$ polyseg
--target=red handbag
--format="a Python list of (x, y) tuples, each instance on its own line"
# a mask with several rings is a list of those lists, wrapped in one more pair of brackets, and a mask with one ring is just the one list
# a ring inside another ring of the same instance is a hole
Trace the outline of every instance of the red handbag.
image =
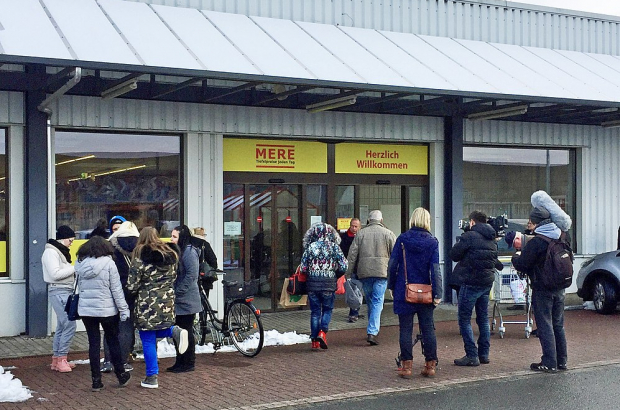
[(335, 292), (335, 294), (345, 294), (345, 288), (344, 286), (346, 279), (345, 275), (344, 275), (337, 279), (337, 288)]
[(287, 291), (291, 295), (303, 295), (307, 294), (307, 287), (306, 283), (307, 279), (307, 275), (301, 271), (301, 266), (298, 266), (295, 273), (289, 277), (289, 281)]

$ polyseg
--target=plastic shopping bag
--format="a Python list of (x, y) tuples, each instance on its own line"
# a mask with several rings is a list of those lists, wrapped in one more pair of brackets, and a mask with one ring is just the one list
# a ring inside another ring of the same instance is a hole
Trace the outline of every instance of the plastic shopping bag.
[(512, 297), (515, 303), (525, 303), (525, 293), (527, 284), (526, 279), (519, 279), (517, 278), (510, 281), (510, 288)]
[(347, 279), (344, 284), (345, 292), (345, 300), (350, 309), (357, 310), (361, 307), (363, 299), (362, 289), (362, 285), (360, 281), (355, 279)]

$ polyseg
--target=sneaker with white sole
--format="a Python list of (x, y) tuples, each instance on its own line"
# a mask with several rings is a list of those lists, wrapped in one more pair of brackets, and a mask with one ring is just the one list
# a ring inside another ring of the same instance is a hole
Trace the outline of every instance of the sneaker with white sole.
[(147, 388), (153, 389), (158, 388), (158, 376), (156, 375), (151, 375), (153, 376), (148, 376), (143, 380), (141, 382), (141, 386)]
[(176, 343), (178, 347), (179, 354), (184, 354), (188, 347), (188, 334), (187, 330), (175, 325), (172, 329), (173, 338)]
[(124, 370), (127, 372), (130, 372), (134, 370), (132, 369), (134, 369), (132, 365), (128, 363), (126, 363), (122, 366), (124, 366)]

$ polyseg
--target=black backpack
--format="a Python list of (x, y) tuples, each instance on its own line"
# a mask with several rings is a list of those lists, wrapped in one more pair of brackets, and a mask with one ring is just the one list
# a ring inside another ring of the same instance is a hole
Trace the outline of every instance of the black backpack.
[(572, 250), (565, 237), (565, 233), (563, 231), (559, 239), (552, 239), (545, 236), (539, 235), (541, 239), (545, 240), (548, 244), (544, 266), (540, 280), (545, 288), (549, 290), (556, 290), (568, 288), (572, 284), (573, 268), (573, 261), (574, 259)]

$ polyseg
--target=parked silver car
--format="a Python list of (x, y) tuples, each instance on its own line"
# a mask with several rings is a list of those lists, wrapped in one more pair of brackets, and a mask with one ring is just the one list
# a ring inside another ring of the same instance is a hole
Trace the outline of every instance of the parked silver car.
[(577, 294), (585, 301), (593, 301), (596, 311), (602, 314), (609, 314), (615, 311), (620, 295), (620, 250), (615, 250), (610, 252), (599, 254), (585, 261), (582, 265), (577, 277), (577, 285), (578, 289)]

